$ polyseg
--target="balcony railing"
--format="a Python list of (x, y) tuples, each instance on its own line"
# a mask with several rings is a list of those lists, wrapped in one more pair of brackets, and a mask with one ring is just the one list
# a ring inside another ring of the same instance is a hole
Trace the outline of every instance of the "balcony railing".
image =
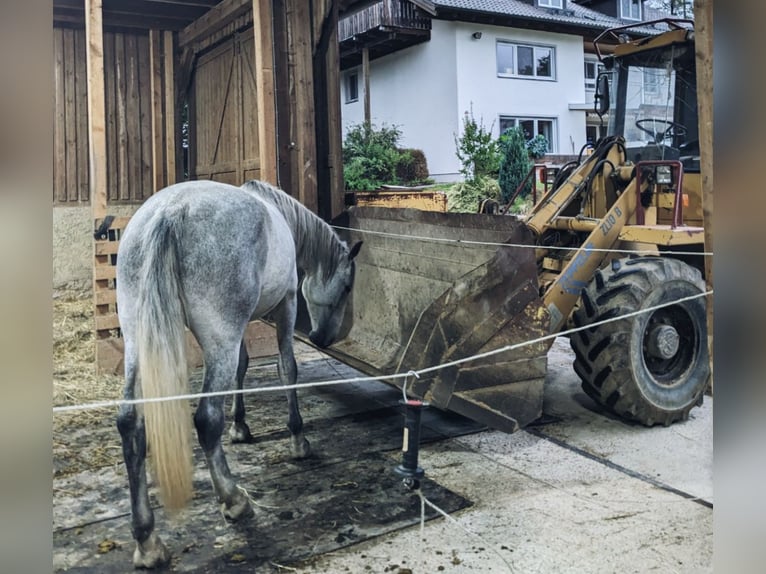
[(413, 4), (406, 0), (383, 0), (352, 14), (344, 17), (339, 22), (339, 41), (344, 41), (366, 32), (383, 28), (389, 28), (415, 30), (431, 30), (431, 18)]

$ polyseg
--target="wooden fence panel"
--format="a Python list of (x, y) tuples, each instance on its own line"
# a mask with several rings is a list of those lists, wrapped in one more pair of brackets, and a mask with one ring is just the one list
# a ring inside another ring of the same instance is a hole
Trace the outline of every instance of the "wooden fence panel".
[[(149, 78), (148, 36), (146, 32), (108, 32), (104, 32), (104, 55), (108, 202), (113, 203), (130, 203), (141, 202), (152, 193), (151, 180), (151, 124)], [(86, 47), (85, 30), (70, 28), (54, 28), (54, 165), (53, 200), (56, 205), (80, 205), (89, 203)]]

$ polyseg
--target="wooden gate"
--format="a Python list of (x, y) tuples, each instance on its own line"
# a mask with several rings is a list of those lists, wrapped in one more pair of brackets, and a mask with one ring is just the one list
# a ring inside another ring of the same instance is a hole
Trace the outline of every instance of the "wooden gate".
[(189, 102), (189, 119), (190, 157), (189, 174), (191, 179), (209, 179), (237, 185), (260, 176), (255, 74), (254, 69), (254, 29), (250, 27), (199, 57), (194, 70)]

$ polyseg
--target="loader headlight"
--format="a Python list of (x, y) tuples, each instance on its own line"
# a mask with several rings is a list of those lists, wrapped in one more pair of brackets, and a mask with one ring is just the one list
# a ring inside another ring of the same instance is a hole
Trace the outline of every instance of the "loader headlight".
[(660, 165), (656, 167), (655, 174), (655, 180), (657, 184), (668, 185), (672, 183), (672, 167), (669, 165)]

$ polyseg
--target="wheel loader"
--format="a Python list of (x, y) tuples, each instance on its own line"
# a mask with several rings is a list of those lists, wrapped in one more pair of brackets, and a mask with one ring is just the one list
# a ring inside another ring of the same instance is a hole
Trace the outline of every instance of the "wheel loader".
[[(598, 78), (595, 107), (600, 116), (608, 115), (608, 135), (560, 170), (554, 183), (523, 219), (505, 215), (442, 213), (380, 207), (352, 207), (333, 223), (349, 241), (365, 240), (357, 264), (357, 277), (343, 338), (326, 351), (369, 375), (380, 376), (416, 371), (406, 390), (439, 408), (453, 410), (496, 429), (514, 432), (541, 417), (548, 352), (556, 333), (567, 333), (574, 353), (574, 368), (586, 393), (603, 408), (629, 420), (650, 426), (685, 420), (694, 406), (701, 405), (710, 375), (706, 328), (703, 233), (693, 22), (668, 19), (651, 23), (662, 25), (667, 31), (631, 42), (621, 35), (629, 26), (607, 30), (593, 42), (605, 70)], [(606, 42), (619, 40), (606, 55)]]

